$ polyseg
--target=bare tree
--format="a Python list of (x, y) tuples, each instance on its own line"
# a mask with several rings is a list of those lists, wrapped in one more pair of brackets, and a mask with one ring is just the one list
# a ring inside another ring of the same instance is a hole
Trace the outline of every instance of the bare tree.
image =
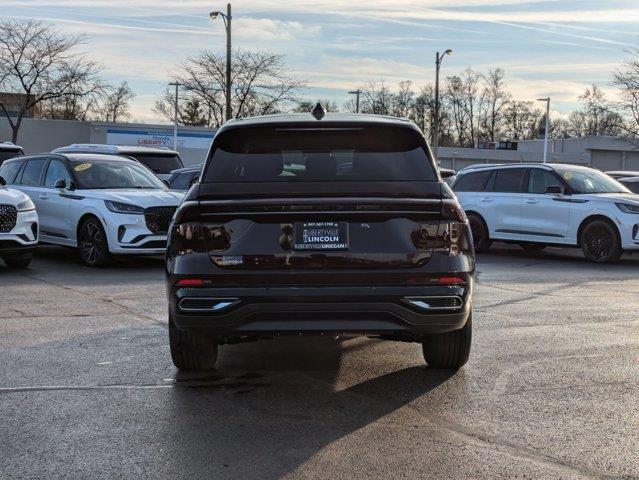
[(624, 116), (621, 127), (626, 134), (635, 135), (639, 135), (639, 48), (631, 50), (633, 57), (624, 62), (619, 70), (613, 73), (613, 83), (621, 89), (621, 100), (619, 104), (620, 109)]
[(482, 95), (481, 105), (482, 109), (480, 122), (483, 133), (482, 135), (486, 140), (494, 141), (499, 139), (505, 120), (504, 111), (510, 102), (512, 96), (507, 92), (504, 80), (505, 73), (502, 68), (490, 69), (486, 75), (482, 75), (485, 85)]
[(129, 118), (130, 114), (129, 110), (131, 101), (136, 97), (135, 93), (129, 86), (127, 81), (123, 81), (118, 87), (108, 87), (108, 92), (104, 99), (102, 108), (101, 108), (105, 121), (117, 123), (118, 119)]
[(393, 107), (393, 94), (388, 86), (383, 81), (378, 83), (374, 82), (370, 83), (366, 88), (361, 89), (362, 91), (360, 98), (360, 112), (369, 114), (390, 115)]
[[(283, 56), (266, 52), (258, 52), (238, 50), (233, 53), (232, 64), (232, 110), (235, 118), (275, 113), (284, 111), (299, 103), (297, 96), (299, 90), (304, 86), (304, 82), (287, 75)], [(172, 78), (181, 84), (181, 97), (187, 101), (197, 98), (210, 113), (210, 126), (219, 126), (224, 122), (226, 81), (225, 70), (225, 57), (209, 51), (203, 51), (178, 66), (178, 71)], [(172, 120), (174, 111), (165, 95), (156, 102), (155, 112)]]
[(581, 109), (573, 111), (570, 115), (566, 126), (568, 135), (578, 137), (600, 135), (618, 135), (621, 131), (622, 120), (620, 115), (614, 111), (614, 107), (612, 103), (607, 100), (603, 91), (593, 84), (591, 88), (586, 89), (584, 93), (578, 97), (579, 102), (584, 106)]
[(536, 127), (543, 117), (541, 110), (533, 108), (533, 102), (512, 100), (508, 104), (504, 110), (505, 136), (510, 139), (534, 139), (537, 135)]
[(78, 99), (92, 94), (100, 89), (98, 74), (101, 69), (93, 62), (89, 61), (75, 50), (85, 39), (80, 36), (70, 36), (61, 34), (53, 27), (38, 21), (0, 21), (0, 91), (24, 94), (18, 109), (13, 118), (4, 103), (0, 102), (0, 109), (6, 117), (12, 130), (12, 141), (17, 143), (18, 133), (25, 115), (38, 107), (44, 102), (58, 98), (67, 97), (71, 99)]

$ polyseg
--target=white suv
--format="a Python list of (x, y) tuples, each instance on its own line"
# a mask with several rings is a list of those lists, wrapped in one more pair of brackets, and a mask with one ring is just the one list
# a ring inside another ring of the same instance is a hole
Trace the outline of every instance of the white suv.
[(552, 245), (580, 247), (587, 259), (596, 262), (616, 261), (626, 251), (639, 250), (639, 197), (608, 175), (589, 167), (564, 164), (518, 164), (514, 165), (477, 165), (461, 170), (452, 188), (469, 218), (477, 251), (487, 250), (493, 240), (519, 243), (524, 249), (537, 250)]
[(183, 168), (183, 164), (178, 152), (164, 147), (153, 147), (125, 146), (101, 144), (73, 144), (71, 145), (54, 149), (51, 153), (86, 153), (123, 156), (132, 158), (143, 164), (156, 174), (161, 180), (168, 181), (171, 176), (172, 171)]
[(33, 249), (37, 246), (38, 230), (38, 217), (33, 203), (28, 196), (19, 191), (5, 187), (5, 179), (0, 175), (0, 256), (9, 268), (26, 268), (31, 262)]
[(77, 247), (82, 261), (89, 266), (101, 266), (109, 263), (110, 254), (165, 254), (168, 227), (184, 193), (172, 191), (145, 166), (134, 160), (116, 156), (83, 154), (40, 154), (21, 157), (5, 161), (0, 170), (0, 175), (17, 189), (28, 195), (35, 204), (40, 218), (40, 241), (54, 244)]

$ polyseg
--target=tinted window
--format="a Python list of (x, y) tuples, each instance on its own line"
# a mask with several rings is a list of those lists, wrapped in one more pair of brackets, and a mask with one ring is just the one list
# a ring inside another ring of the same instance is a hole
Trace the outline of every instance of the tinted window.
[(54, 188), (55, 183), (59, 180), (65, 180), (67, 187), (71, 184), (71, 179), (66, 166), (62, 161), (53, 159), (49, 164), (46, 175), (44, 185), (47, 188)]
[(492, 171), (481, 171), (477, 172), (467, 173), (461, 176), (461, 177), (454, 187), (454, 191), (467, 192), (478, 192), (483, 191), (489, 178), (490, 178)]
[(437, 181), (437, 176), (425, 148), (425, 142), (421, 134), (409, 128), (381, 126), (347, 127), (338, 126), (333, 128), (324, 126), (320, 128), (287, 128), (259, 127), (228, 130), (216, 136), (204, 175), (204, 182), (292, 182), (315, 181), (323, 182), (342, 181)]
[[(626, 186), (631, 192), (639, 194), (639, 181), (637, 182), (623, 182), (624, 186)], [(1, 172), (0, 170), (0, 174), (1, 176)]]
[(521, 185), (525, 170), (526, 169), (517, 168), (513, 169), (500, 169), (496, 171), (496, 177), (494, 182), (493, 191), (496, 192), (508, 193), (521, 192)]
[(174, 154), (168, 154), (164, 155), (160, 154), (149, 154), (135, 153), (133, 154), (127, 153), (122, 154), (136, 159), (145, 165), (151, 170), (157, 174), (168, 174), (172, 171), (183, 167), (182, 163), (178, 156)]
[(38, 159), (33, 159), (28, 161), (23, 171), (19, 184), (27, 186), (40, 186), (40, 181), (46, 160), (45, 158), (40, 158)]
[(3, 161), (12, 158), (23, 155), (22, 151), (18, 150), (0, 150), (0, 165), (1, 165)]
[(170, 188), (177, 190), (188, 190), (195, 181), (197, 180), (198, 172), (183, 172), (177, 175), (176, 175), (174, 179), (170, 181)]
[(0, 176), (2, 176), (9, 185), (15, 183), (15, 179), (17, 174), (22, 166), (22, 162), (18, 161), (14, 161), (12, 162), (6, 162), (2, 164), (2, 167), (0, 167)]
[(555, 186), (563, 187), (560, 181), (551, 173), (545, 170), (535, 168), (530, 170), (530, 175), (528, 178), (528, 193), (532, 193), (545, 194), (548, 187)]

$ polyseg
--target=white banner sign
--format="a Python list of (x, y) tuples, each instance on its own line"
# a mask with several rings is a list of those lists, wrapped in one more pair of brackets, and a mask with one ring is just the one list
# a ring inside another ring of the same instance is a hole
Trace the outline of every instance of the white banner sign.
[[(173, 148), (173, 130), (151, 130), (123, 129), (111, 128), (107, 130), (107, 144), (114, 145), (124, 145)], [(215, 132), (178, 132), (178, 149), (195, 149), (208, 150)]]

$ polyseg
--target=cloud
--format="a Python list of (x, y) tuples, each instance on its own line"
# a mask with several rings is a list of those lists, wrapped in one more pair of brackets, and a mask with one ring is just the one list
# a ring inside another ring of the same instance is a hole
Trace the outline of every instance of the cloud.
[(264, 18), (239, 17), (233, 23), (234, 29), (233, 34), (242, 37), (248, 37), (258, 41), (260, 40), (273, 41), (291, 40), (303, 37), (311, 37), (321, 32), (321, 26), (304, 24), (298, 21), (285, 21), (274, 19)]

